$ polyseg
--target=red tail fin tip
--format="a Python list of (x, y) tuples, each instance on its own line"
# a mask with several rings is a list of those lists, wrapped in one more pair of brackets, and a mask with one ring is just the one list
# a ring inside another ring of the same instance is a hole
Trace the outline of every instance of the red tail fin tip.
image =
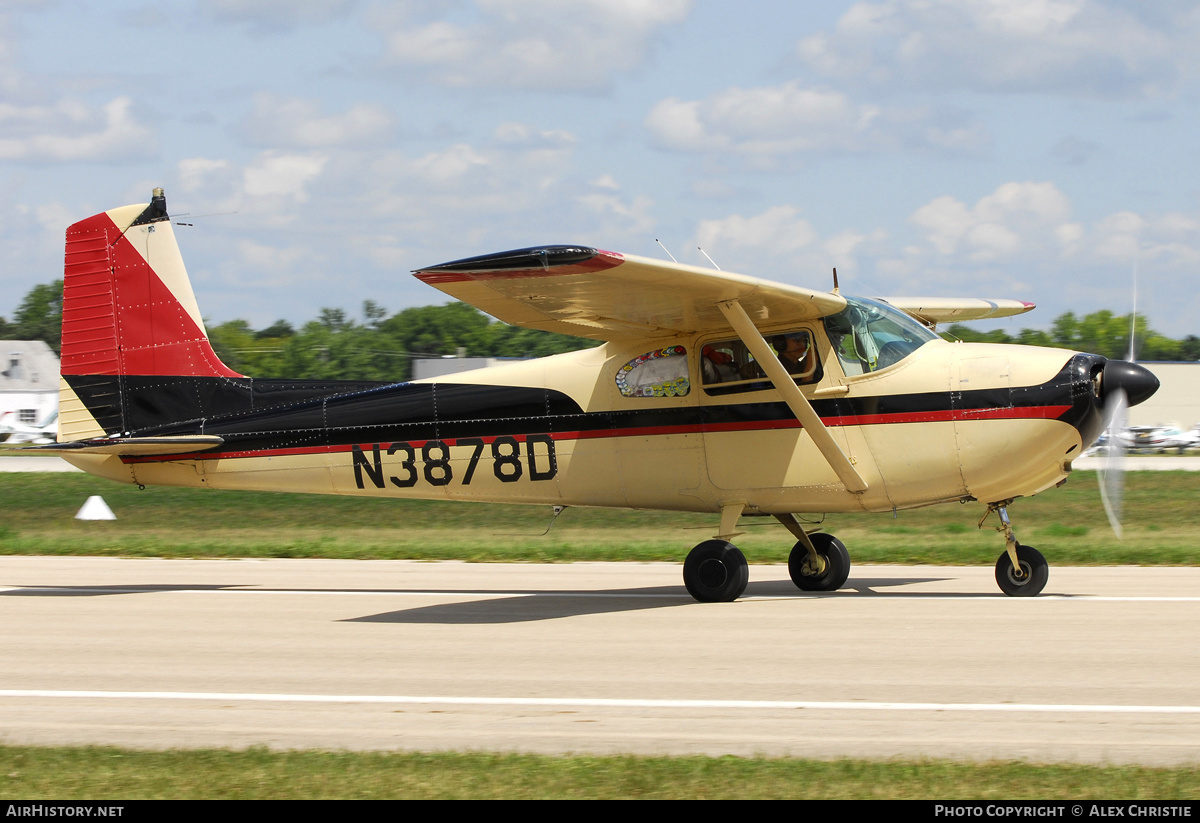
[(166, 209), (165, 197), (161, 189), (155, 189), (152, 203), (118, 208), (87, 218), (69, 227), (66, 236), (61, 364), (63, 375), (242, 376), (222, 364), (210, 345)]

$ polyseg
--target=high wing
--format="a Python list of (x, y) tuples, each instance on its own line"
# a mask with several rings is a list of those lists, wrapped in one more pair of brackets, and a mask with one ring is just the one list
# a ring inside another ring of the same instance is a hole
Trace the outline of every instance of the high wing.
[(604, 341), (631, 337), (678, 336), (705, 330), (732, 330), (732, 326), (718, 305), (736, 299), (757, 325), (780, 324), (810, 320), (839, 312), (847, 306), (843, 297), (726, 272), (576, 246), (547, 246), (509, 251), (445, 263), (414, 271), (417, 278), (507, 323)]
[(998, 300), (971, 298), (901, 297), (884, 297), (879, 299), (906, 312), (928, 327), (935, 327), (937, 323), (951, 321), (964, 321), (1012, 316), (1030, 311), (1036, 307), (1034, 303), (1012, 300)]

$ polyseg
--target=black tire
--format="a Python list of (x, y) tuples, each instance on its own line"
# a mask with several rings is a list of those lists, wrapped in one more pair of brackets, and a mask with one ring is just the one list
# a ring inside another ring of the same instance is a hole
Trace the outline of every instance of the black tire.
[(848, 550), (842, 542), (831, 535), (823, 533), (815, 533), (808, 536), (817, 552), (825, 561), (825, 571), (819, 575), (806, 573), (807, 549), (800, 541), (796, 543), (789, 556), (788, 566), (791, 579), (798, 588), (804, 591), (835, 591), (843, 586), (847, 580), (851, 564)]
[(1015, 573), (1008, 551), (1002, 553), (996, 563), (996, 580), (1001, 590), (1008, 596), (1021, 597), (1032, 597), (1041, 593), (1048, 581), (1048, 563), (1042, 554), (1033, 547), (1017, 544), (1017, 557), (1023, 574), (1019, 578)]
[(685, 585), (689, 593), (699, 602), (730, 602), (736, 600), (744, 591), (748, 582), (748, 564), (742, 552), (735, 546), (725, 541), (715, 539), (703, 542), (692, 549), (685, 560), (683, 574)]

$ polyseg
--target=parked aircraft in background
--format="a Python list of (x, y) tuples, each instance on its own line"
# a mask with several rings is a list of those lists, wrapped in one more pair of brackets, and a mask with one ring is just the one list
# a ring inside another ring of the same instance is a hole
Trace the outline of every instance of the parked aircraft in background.
[(1135, 426), (1124, 429), (1117, 436), (1129, 452), (1152, 452), (1156, 453), (1175, 452), (1181, 454), (1200, 445), (1200, 433), (1194, 428), (1189, 431), (1184, 431), (1177, 427), (1169, 426)]
[(596, 348), (401, 384), (256, 379), (233, 372), (212, 352), (159, 189), (151, 203), (117, 208), (76, 223), (67, 230), (63, 324), (60, 443), (45, 447), (86, 471), (128, 483), (415, 498), (683, 510), (717, 516), (715, 536), (690, 550), (682, 571), (686, 587), (699, 601), (734, 601), (746, 587), (748, 562), (732, 541), (744, 516), (774, 516), (795, 538), (788, 569), (800, 590), (831, 591), (844, 585), (851, 565), (847, 548), (804, 516), (835, 512), (887, 512), (945, 502), (975, 502), (998, 515), (1005, 544), (996, 565), (997, 583), (1009, 595), (1036, 595), (1047, 583), (1047, 564), (1040, 551), (1018, 543), (1007, 512), (1010, 503), (1066, 481), (1073, 462), (1106, 426), (1106, 411), (1123, 396), (1132, 405), (1152, 395), (1159, 382), (1138, 364), (1053, 348), (946, 342), (931, 331), (936, 322), (1011, 315), (1032, 309), (1032, 303), (977, 299), (855, 298), (713, 270), (577, 246), (541, 246), (459, 260), (418, 270), (417, 278), (506, 322), (592, 338)]
[(0, 416), (0, 440), (10, 444), (17, 444), (26, 443), (41, 444), (54, 443), (57, 429), (58, 410), (53, 410), (41, 422), (30, 424), (20, 423), (16, 412), (7, 412)]

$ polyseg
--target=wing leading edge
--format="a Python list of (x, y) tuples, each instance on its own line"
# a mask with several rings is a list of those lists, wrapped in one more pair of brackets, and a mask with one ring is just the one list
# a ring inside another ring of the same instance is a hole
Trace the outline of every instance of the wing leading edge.
[(715, 270), (577, 246), (544, 246), (509, 251), (445, 263), (415, 271), (416, 277), (458, 299), (468, 303), (507, 323), (605, 341), (634, 337), (677, 336), (703, 331), (732, 330), (718, 304), (736, 299), (758, 325), (772, 325), (810, 320), (842, 311), (847, 302), (841, 296)]

